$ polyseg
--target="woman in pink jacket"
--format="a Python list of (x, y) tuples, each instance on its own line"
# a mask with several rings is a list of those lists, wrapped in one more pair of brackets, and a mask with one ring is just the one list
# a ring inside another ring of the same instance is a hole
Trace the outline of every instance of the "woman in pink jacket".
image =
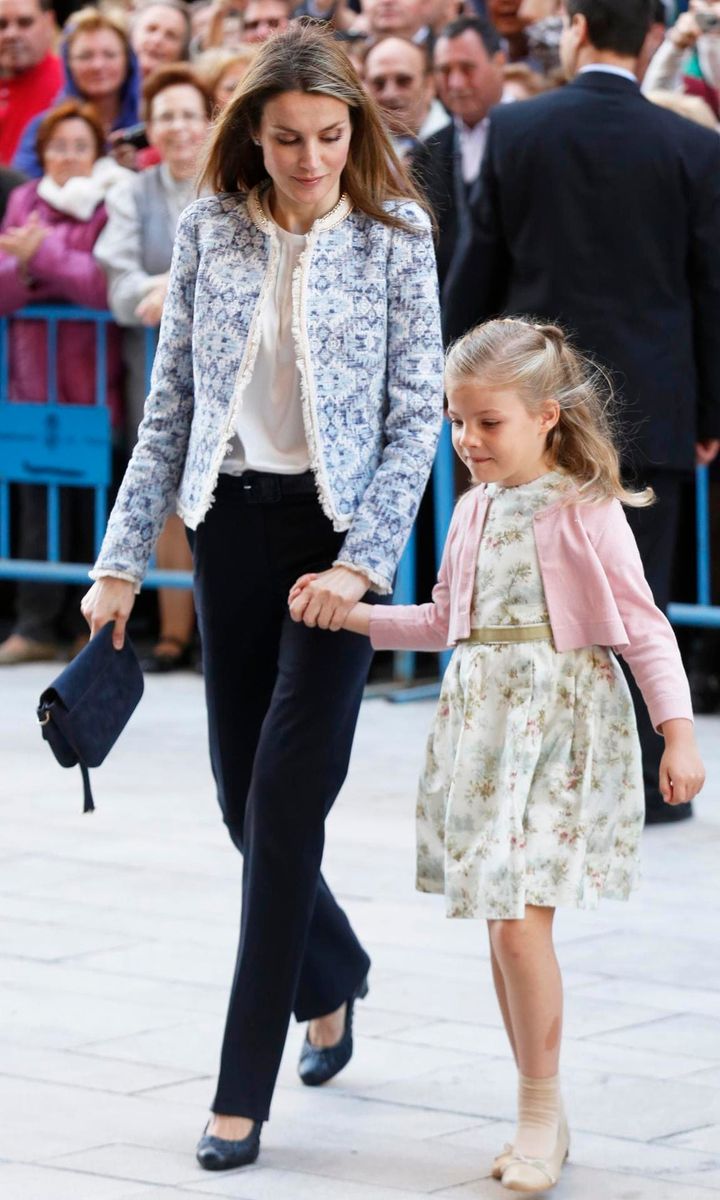
[[(41, 179), (23, 184), (12, 191), (0, 230), (0, 317), (33, 303), (64, 302), (89, 308), (107, 308), (107, 288), (103, 270), (93, 257), (93, 247), (107, 219), (103, 199), (109, 187), (127, 172), (102, 156), (106, 135), (92, 107), (70, 99), (49, 112), (38, 128), (37, 147), (44, 173)], [(0, 647), (0, 665), (53, 658), (57, 654), (58, 622), (67, 597), (64, 585), (23, 583), (18, 588), (16, 626), (8, 639)], [(42, 404), (48, 400), (48, 361), (46, 325), (42, 320), (15, 320), (11, 322), (9, 344), (9, 400)], [(95, 325), (89, 322), (67, 322), (58, 324), (57, 367), (57, 393), (60, 404), (88, 405), (95, 403)], [(92, 557), (92, 501), (86, 490), (66, 489), (63, 495), (63, 556)], [(21, 486), (19, 557), (33, 559), (46, 558), (46, 496), (44, 487)], [(107, 399), (114, 428), (119, 426), (121, 413), (121, 367), (118, 330), (109, 326), (107, 342)], [(76, 603), (67, 606), (75, 621)], [(68, 632), (81, 635), (78, 623)]]
[[(446, 673), (420, 785), (418, 809), (418, 888), (445, 894), (448, 916), (488, 919), (493, 980), (518, 1071), (519, 1112), (515, 1138), (493, 1164), (493, 1174), (510, 1190), (532, 1192), (554, 1186), (569, 1150), (569, 1139), (558, 1075), (562, 1019), (562, 985), (551, 934), (556, 906), (594, 907), (602, 896), (626, 899), (636, 881), (638, 849), (644, 814), (644, 792), (635, 718), (627, 684), (611, 649), (624, 655), (644, 695), (654, 725), (666, 741), (658, 786), (668, 804), (689, 801), (702, 787), (704, 772), (694, 739), (689, 689), (672, 629), (654, 603), (622, 505), (652, 504), (653, 495), (624, 489), (596, 374), (554, 326), (499, 319), (470, 332), (451, 349), (446, 366), (446, 386), (454, 446), (475, 484), (456, 507), (431, 604), (376, 609), (358, 603), (344, 627), (370, 636), (375, 648), (456, 649)], [(291, 615), (312, 625), (316, 616), (306, 576), (290, 595)]]

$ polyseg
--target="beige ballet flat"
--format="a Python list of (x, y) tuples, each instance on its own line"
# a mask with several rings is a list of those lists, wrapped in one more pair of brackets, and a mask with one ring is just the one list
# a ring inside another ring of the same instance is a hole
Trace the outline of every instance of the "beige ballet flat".
[(563, 1165), (569, 1155), (569, 1134), (567, 1124), (563, 1116), (559, 1126), (557, 1143), (552, 1156), (547, 1160), (527, 1158), (521, 1155), (513, 1154), (501, 1177), (502, 1185), (508, 1189), (519, 1192), (531, 1193), (548, 1190), (557, 1184)]
[(505, 1170), (510, 1163), (513, 1157), (513, 1145), (506, 1143), (502, 1152), (494, 1159), (491, 1173), (491, 1177), (500, 1181)]

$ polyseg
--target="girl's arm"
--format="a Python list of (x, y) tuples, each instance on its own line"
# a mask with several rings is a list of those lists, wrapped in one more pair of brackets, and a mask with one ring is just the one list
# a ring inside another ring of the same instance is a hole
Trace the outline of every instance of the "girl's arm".
[[(455, 514), (448, 534), (436, 585), (430, 602), (422, 605), (372, 605), (360, 602), (354, 605), (342, 623), (341, 628), (370, 637), (374, 649), (412, 649), (420, 651), (440, 651), (447, 648), (450, 612), (450, 548), (457, 536), (458, 522)], [(307, 585), (317, 578), (317, 574), (307, 574), (300, 577), (290, 591), (288, 602), (291, 617), (298, 622), (303, 619), (304, 604), (300, 597)]]
[(362, 602), (360, 602), (352, 608), (344, 623), (344, 628), (349, 631), (369, 637), (371, 628), (371, 619), (372, 615), (375, 610), (375, 606)]
[(669, 719), (682, 718), (692, 722), (693, 717), (689, 686), (675, 636), (667, 618), (655, 605), (652, 593), (645, 577), (643, 566), (634, 536), (619, 501), (615, 500), (608, 506), (608, 518), (594, 545), (611, 589), (626, 631), (628, 643), (617, 648), (627, 663), (642, 694), (654, 726), (657, 730)]
[(624, 512), (617, 500), (610, 507), (608, 520), (595, 546), (610, 584), (628, 636), (628, 644), (620, 649), (640, 689), (655, 727), (666, 741), (660, 768), (659, 788), (666, 803), (677, 804), (691, 800), (703, 786), (705, 773), (695, 739), (689, 686), (674, 632), (666, 617), (655, 605), (651, 590), (647, 582), (635, 539)]

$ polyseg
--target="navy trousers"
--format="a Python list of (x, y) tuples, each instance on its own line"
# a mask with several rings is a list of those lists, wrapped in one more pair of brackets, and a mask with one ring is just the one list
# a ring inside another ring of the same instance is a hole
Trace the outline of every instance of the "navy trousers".
[(243, 855), (242, 914), (238, 952), (225, 1029), (218, 1086), (212, 1107), (215, 1112), (266, 1120), (292, 1012), (299, 1021), (333, 1012), (352, 994), (368, 972), (370, 961), (321, 874), (325, 819), (345, 778), (362, 694), (372, 655), (368, 639), (347, 632), (333, 633), (294, 623), (288, 615), (287, 592), (300, 574), (328, 568), (343, 542), (319, 507), (312, 478), (248, 474), (236, 478), (221, 476), (214, 504), (193, 538), (197, 608), (203, 649), (211, 761), (223, 815), (232, 840)]

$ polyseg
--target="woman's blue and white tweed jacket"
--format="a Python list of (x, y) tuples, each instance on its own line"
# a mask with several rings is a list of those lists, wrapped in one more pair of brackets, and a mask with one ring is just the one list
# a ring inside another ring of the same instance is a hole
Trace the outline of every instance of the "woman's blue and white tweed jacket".
[[(389, 592), (400, 554), (408, 537), (433, 458), (442, 417), (442, 354), (434, 247), (427, 217), (411, 202), (393, 202), (392, 211), (420, 229), (416, 234), (393, 229), (361, 213), (343, 198), (333, 211), (313, 224), (293, 281), (293, 329), (300, 374), (305, 433), (322, 508), (338, 531), (348, 530), (338, 561), (365, 571), (378, 592)], [(194, 202), (185, 211), (178, 225), (168, 294), (144, 419), (92, 576), (112, 575), (140, 583), (165, 516), (175, 507), (189, 528), (197, 528), (211, 505), (223, 457), (228, 452), (244, 390), (252, 374), (259, 338), (259, 315), (272, 289), (280, 253), (277, 236), (256, 188), (247, 197), (226, 194)]]

